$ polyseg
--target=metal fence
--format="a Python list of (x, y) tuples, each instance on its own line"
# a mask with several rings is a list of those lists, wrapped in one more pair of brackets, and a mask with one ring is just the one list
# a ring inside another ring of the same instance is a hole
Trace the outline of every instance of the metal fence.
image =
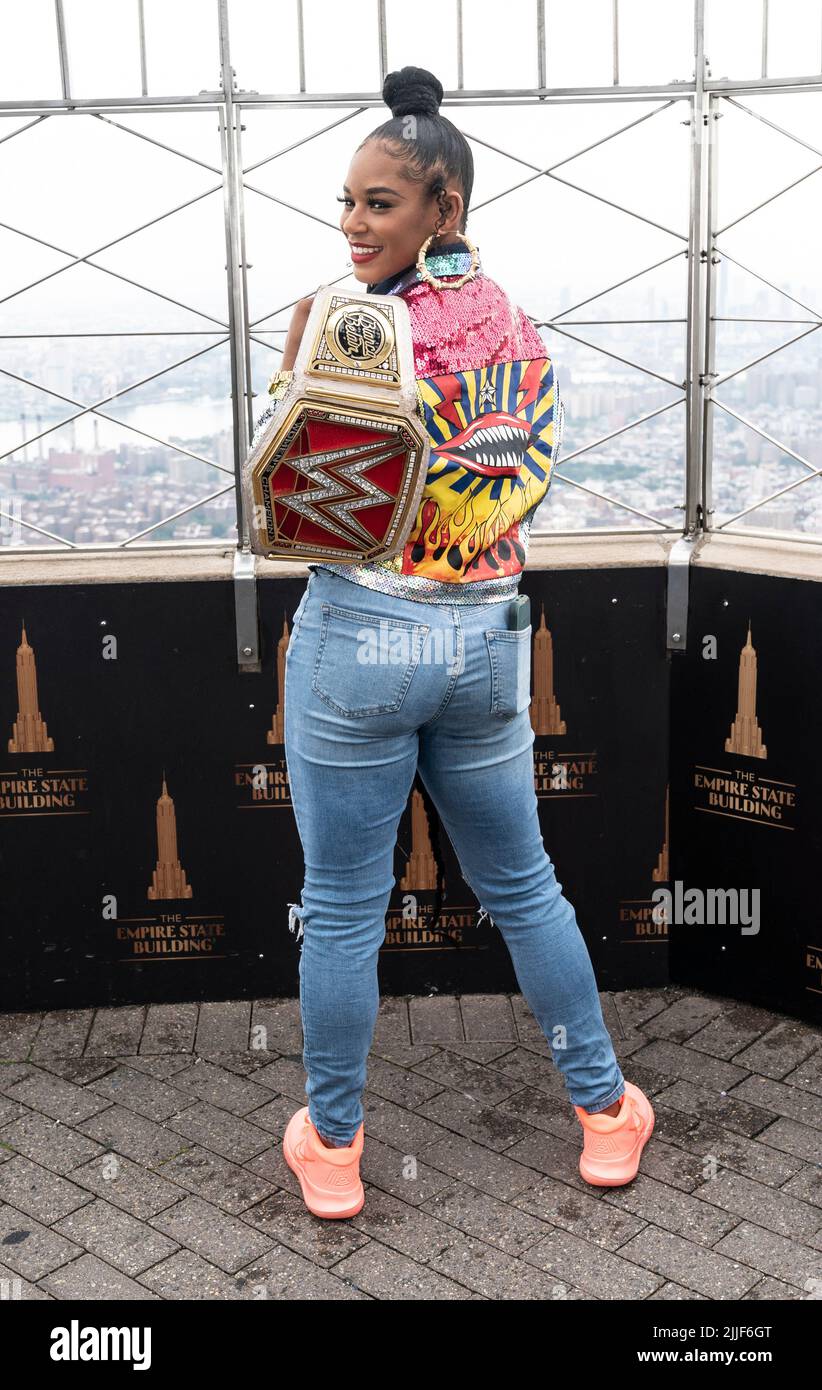
[[(753, 97), (794, 93), (822, 95), (822, 75), (769, 76), (769, 38), (780, 18), (761, 0), (761, 75), (736, 79), (711, 77), (705, 50), (706, 0), (692, 0), (693, 69), (690, 77), (652, 86), (621, 83), (620, 0), (609, 0), (612, 82), (601, 86), (547, 86), (552, 0), (520, 0), (534, 24), (526, 37), (535, 68), (532, 87), (466, 88), (465, 29), (486, 7), (483, 0), (456, 0), (440, 5), (436, 70), (444, 71), (443, 45), (449, 48), (457, 85), (447, 91), (443, 108), (478, 145), (511, 161), (521, 172), (509, 187), (470, 207), (471, 215), (537, 180), (551, 180), (590, 199), (592, 210), (605, 205), (673, 236), (682, 244), (670, 255), (605, 286), (572, 307), (573, 311), (684, 256), (687, 263), (685, 376), (653, 370), (572, 332), (584, 321), (559, 315), (533, 321), (552, 335), (555, 362), (562, 339), (578, 342), (671, 387), (674, 398), (559, 458), (554, 481), (598, 499), (625, 518), (626, 526), (597, 527), (596, 534), (661, 532), (694, 535), (710, 529), (736, 530), (749, 515), (818, 478), (822, 469), (801, 452), (767, 432), (722, 397), (722, 384), (822, 327), (820, 313), (723, 250), (724, 233), (821, 170), (821, 163), (758, 203), (751, 170), (752, 206), (724, 226), (717, 227), (718, 127), (724, 112), (739, 111), (822, 160), (822, 149), (749, 105)], [(0, 102), (0, 113), (13, 127), (0, 137), (0, 156), (7, 141), (21, 141), (41, 122), (89, 117), (166, 151), (215, 176), (207, 189), (118, 236), (119, 244), (206, 199), (222, 194), (227, 314), (212, 314), (205, 346), (99, 400), (81, 401), (4, 367), (1, 374), (28, 390), (47, 392), (72, 409), (59, 425), (88, 416), (123, 424), (111, 411), (114, 401), (224, 346), (228, 350), (232, 411), (230, 456), (221, 461), (131, 425), (136, 434), (219, 473), (216, 484), (169, 513), (113, 541), (84, 543), (15, 513), (0, 471), (0, 540), (47, 552), (146, 549), (175, 543), (173, 523), (230, 497), (235, 511), (224, 539), (248, 550), (238, 476), (279, 348), (272, 339), (285, 330), (265, 328), (314, 286), (281, 286), (286, 298), (260, 312), (252, 310), (247, 247), (247, 202), (249, 193), (337, 231), (336, 225), (290, 201), (287, 179), (274, 192), (261, 186), (254, 173), (302, 145), (325, 141), (345, 123), (373, 108), (384, 119), (380, 87), (386, 72), (408, 60), (392, 48), (392, 0), (373, 0), (373, 11), (358, 6), (359, 25), (373, 16), (377, 87), (372, 91), (317, 92), (307, 87), (306, 13), (303, 0), (294, 0), (290, 11), (297, 90), (268, 93), (244, 88), (232, 61), (231, 22), (239, 0), (212, 0), (207, 13), (214, 25), (220, 77), (218, 88), (179, 95), (151, 95), (147, 88), (152, 52), (146, 29), (145, 0), (134, 0), (135, 71), (139, 70), (140, 91), (131, 96), (96, 98), (77, 95), (72, 84), (72, 0), (53, 0), (53, 41), (59, 68), (60, 96)], [(677, 231), (567, 177), (559, 168), (582, 153), (616, 140), (671, 108), (689, 131), (688, 225)], [(684, 476), (680, 479), (682, 522), (655, 515), (608, 490), (588, 487), (567, 471), (575, 460), (662, 414), (682, 408)], [(612, 130), (598, 140), (546, 167), (515, 150), (470, 134), (470, 108), (517, 106), (545, 108), (557, 103), (610, 105), (618, 115)], [(808, 317), (781, 321), (804, 325), (792, 338), (721, 375), (716, 369), (716, 300), (723, 259), (751, 275), (807, 313)], [(715, 524), (712, 494), (717, 419), (720, 411), (752, 431), (798, 464), (795, 477)], [(219, 158), (211, 162), (128, 125), (129, 114), (212, 112), (219, 126)], [(327, 109), (330, 118), (320, 130), (245, 163), (242, 134), (255, 114), (285, 108)], [(0, 307), (74, 267), (87, 266), (157, 297), (158, 290), (97, 260), (112, 242), (82, 252), (14, 226), (13, 200), (7, 200), (2, 228), (63, 256), (65, 263), (0, 298)], [(8, 476), (8, 461), (58, 428), (53, 425), (0, 452), (0, 465)], [(620, 124), (619, 105), (648, 102), (649, 112)], [(204, 310), (182, 297), (161, 293), (158, 297), (203, 319)], [(324, 282), (336, 284), (350, 277), (329, 264)], [(0, 338), (17, 342), (33, 335), (0, 329)], [(745, 521), (744, 535), (774, 535), (774, 528), (754, 529)], [(566, 413), (573, 420), (574, 394), (565, 389)], [(814, 0), (820, 33), (822, 39), (822, 0)], [(83, 336), (69, 331), (42, 336), (67, 339)], [(638, 321), (625, 318), (583, 322), (619, 324)], [(822, 539), (809, 525), (802, 539)], [(497, 6), (490, 11), (495, 25), (503, 21)], [(318, 267), (314, 283), (323, 282), (323, 266)], [(810, 65), (821, 67), (818, 47)]]

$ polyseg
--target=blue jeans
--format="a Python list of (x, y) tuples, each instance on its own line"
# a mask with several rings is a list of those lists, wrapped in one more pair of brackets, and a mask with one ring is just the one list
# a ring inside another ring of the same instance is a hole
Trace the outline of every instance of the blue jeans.
[(301, 904), (290, 904), (289, 927), (301, 942), (299, 977), (309, 1117), (325, 1139), (348, 1145), (364, 1117), (361, 1098), (379, 1005), (378, 960), (394, 878), (394, 853), (398, 827), (418, 767), (468, 882), (482, 909), (503, 934), (521, 991), (545, 1035), (572, 1102), (592, 1113), (607, 1108), (621, 1096), (626, 1085), (604, 1022), (592, 963), (571, 904), (563, 895), (541, 835), (533, 770), (533, 732), (529, 718), (531, 630), (508, 630), (509, 603), (460, 605), (423, 603), (379, 592), (321, 569), (312, 569), (295, 617), (286, 657), (285, 750), (292, 800), (306, 866)]

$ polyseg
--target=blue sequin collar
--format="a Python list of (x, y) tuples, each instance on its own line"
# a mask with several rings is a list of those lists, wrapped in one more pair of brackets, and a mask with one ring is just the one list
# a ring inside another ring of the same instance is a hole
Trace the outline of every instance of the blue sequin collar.
[[(426, 256), (426, 266), (435, 277), (456, 276), (464, 274), (470, 269), (472, 254), (468, 247), (461, 241), (455, 240)], [(412, 285), (423, 282), (415, 261), (403, 269), (403, 270), (367, 286), (367, 293), (380, 294), (396, 294)], [(478, 275), (482, 273), (482, 264), (480, 258), (477, 270)]]

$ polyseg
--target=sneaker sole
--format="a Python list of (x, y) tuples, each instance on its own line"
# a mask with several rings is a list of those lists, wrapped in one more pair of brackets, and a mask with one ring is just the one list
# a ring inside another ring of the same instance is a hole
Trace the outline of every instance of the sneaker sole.
[(309, 1211), (316, 1216), (323, 1219), (346, 1219), (358, 1214), (363, 1208), (365, 1200), (365, 1194), (352, 1206), (346, 1209), (322, 1210), (314, 1204), (317, 1200), (313, 1195), (305, 1180), (297, 1159), (290, 1151), (290, 1147), (284, 1137), (283, 1144), (283, 1154), (286, 1162), (299, 1181), (304, 1202)]

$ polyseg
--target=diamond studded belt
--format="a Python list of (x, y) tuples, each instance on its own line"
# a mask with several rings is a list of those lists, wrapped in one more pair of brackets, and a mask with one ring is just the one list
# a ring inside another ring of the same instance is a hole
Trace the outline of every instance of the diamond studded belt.
[(410, 318), (406, 304), (399, 296), (356, 293), (321, 285), (315, 296), (291, 376), (283, 372), (276, 394), (280, 403), (242, 466), (242, 488), (253, 552), (272, 558), (359, 563), (390, 558), (401, 551), (413, 525), (426, 479), (430, 448), (417, 393)]

